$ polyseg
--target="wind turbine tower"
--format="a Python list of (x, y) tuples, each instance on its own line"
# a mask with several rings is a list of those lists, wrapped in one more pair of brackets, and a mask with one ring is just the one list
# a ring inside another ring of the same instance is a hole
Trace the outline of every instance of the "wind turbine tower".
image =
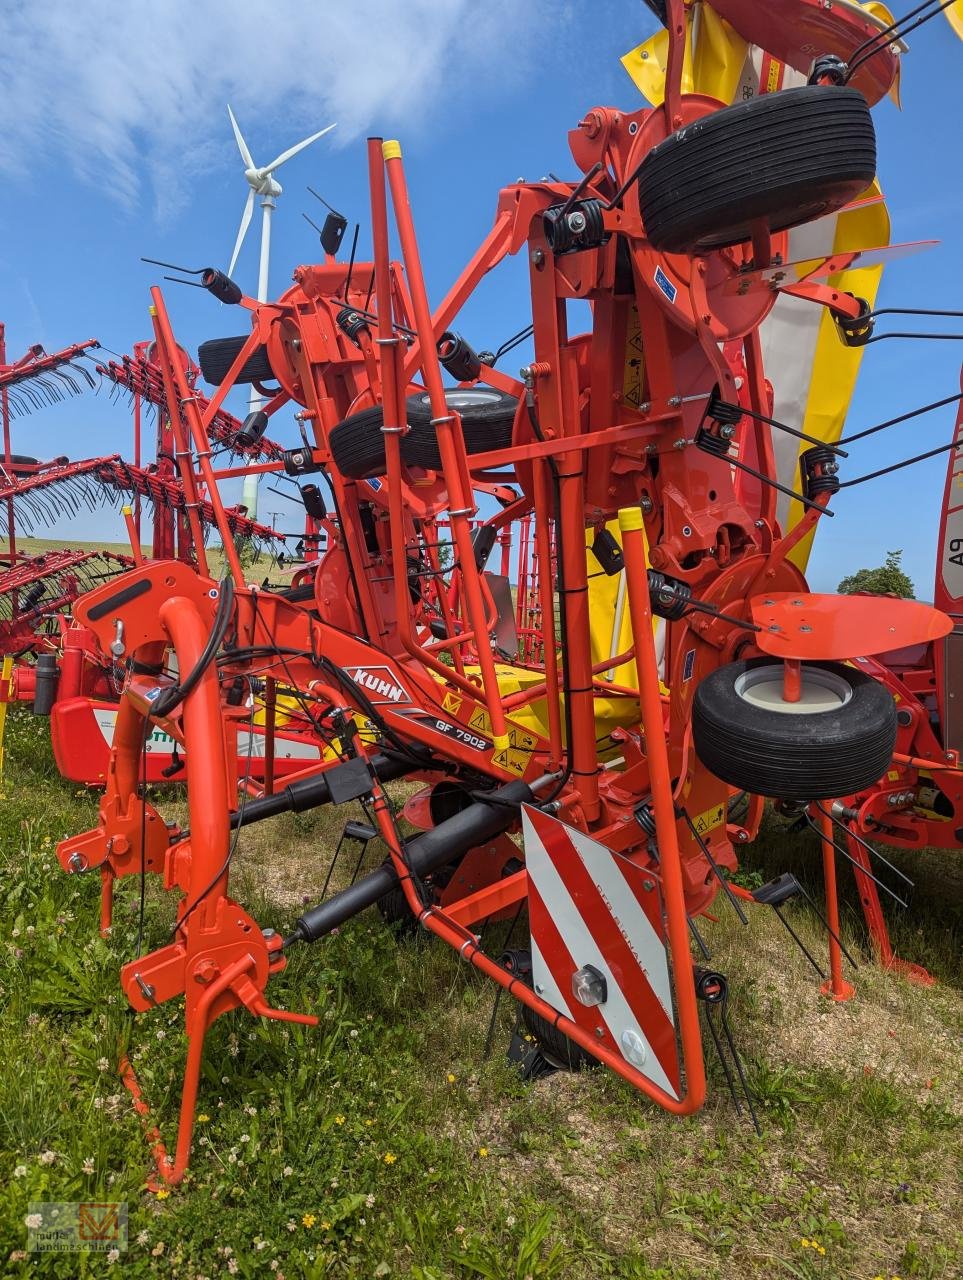
[[(296, 144), (283, 152), (267, 166), (257, 167), (244, 139), (232, 110), (228, 104), (228, 112), (240, 154), (245, 166), (244, 176), (249, 188), (227, 274), (232, 277), (244, 240), (252, 219), (255, 198), (259, 195), (262, 214), (260, 256), (256, 298), (260, 303), (268, 300), (272, 217), (283, 189), (273, 174), (285, 163), (334, 128), (332, 124)], [(258, 476), (245, 476), (242, 498), (250, 519), (257, 517)], [(263, 402), (262, 397), (252, 389), (249, 407), (251, 411), (256, 411)]]

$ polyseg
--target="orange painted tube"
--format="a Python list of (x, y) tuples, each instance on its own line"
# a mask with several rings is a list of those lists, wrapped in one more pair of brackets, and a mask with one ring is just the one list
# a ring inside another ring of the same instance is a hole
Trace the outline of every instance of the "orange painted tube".
[(821, 986), (822, 993), (837, 1002), (844, 1002), (852, 997), (856, 989), (842, 977), (842, 955), (840, 945), (837, 940), (840, 936), (840, 927), (834, 845), (831, 817), (821, 806), (817, 806), (819, 827), (822, 840), (823, 863), (826, 901), (826, 916), (830, 931), (829, 940), (830, 978)]
[[(191, 836), (191, 854), (188, 911), (203, 893), (203, 902), (188, 918), (185, 929), (213, 927), (218, 899), (226, 894), (228, 873), (226, 859), (230, 838), (229, 816), (233, 807), (216, 666), (211, 662), (183, 703), (182, 718), (185, 739), (192, 747), (185, 757)], [(180, 672), (192, 672), (200, 658), (208, 638), (206, 626), (194, 602), (184, 597), (171, 597), (160, 606), (159, 619), (174, 648)]]
[(635, 507), (619, 511), (619, 523), (622, 534), (628, 602), (635, 646), (640, 698), (666, 912), (670, 951), (673, 963), (686, 1084), (687, 1110), (695, 1111), (705, 1102), (706, 1082), (699, 1018), (692, 963), (668, 751), (648, 587), (644, 526), (641, 508)]
[[(382, 147), (411, 298), (415, 327), (422, 341), (421, 363), (442, 463), (442, 472), (449, 497), (451, 526), (458, 553), (468, 628), (480, 637), (486, 634), (484, 601), (472, 543), (470, 520), (475, 508), (465, 462), (465, 452), (458, 415), (450, 411), (446, 400), (437, 350), (433, 337), (432, 321), (417, 244), (399, 143), (385, 142)], [(496, 750), (505, 750), (510, 742), (500, 699), (493, 654), (490, 646), (483, 643), (476, 647), (485, 704), (492, 724), (492, 736)]]

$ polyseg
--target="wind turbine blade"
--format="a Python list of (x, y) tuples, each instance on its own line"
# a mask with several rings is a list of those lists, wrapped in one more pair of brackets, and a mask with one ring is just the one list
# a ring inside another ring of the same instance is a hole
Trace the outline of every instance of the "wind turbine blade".
[(227, 274), (231, 278), (248, 228), (251, 221), (256, 191), (252, 187), (248, 192), (233, 252)]
[(332, 124), (295, 145), (281, 154), (269, 165), (259, 171), (264, 174), (269, 174), (288, 160), (337, 126)]
[(245, 141), (244, 140), (230, 105), (228, 105), (228, 111), (238, 147), (246, 168), (256, 168), (253, 159)]

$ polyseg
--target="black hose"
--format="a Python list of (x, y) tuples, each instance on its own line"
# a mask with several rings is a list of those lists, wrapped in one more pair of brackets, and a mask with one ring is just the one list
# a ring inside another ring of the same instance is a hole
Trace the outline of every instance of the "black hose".
[(221, 581), (218, 604), (212, 629), (204, 648), (195, 666), (187, 676), (174, 685), (162, 690), (151, 706), (150, 715), (155, 718), (167, 716), (179, 705), (197, 685), (206, 669), (214, 659), (227, 631), (233, 609), (235, 593), (233, 579), (229, 577)]

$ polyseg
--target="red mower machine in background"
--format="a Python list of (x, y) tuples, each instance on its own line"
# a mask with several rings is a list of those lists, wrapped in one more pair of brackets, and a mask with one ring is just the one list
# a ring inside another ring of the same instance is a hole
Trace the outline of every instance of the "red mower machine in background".
[[(106, 922), (115, 879), (155, 871), (179, 898), (174, 940), (124, 965), (121, 984), (140, 1012), (183, 995), (189, 1046), (176, 1148), (169, 1158), (154, 1130), (159, 1177), (177, 1182), (188, 1162), (205, 1032), (228, 1009), (313, 1024), (313, 1015), (272, 1009), (264, 993), (291, 948), (318, 941), (368, 906), (400, 894), (406, 913), (518, 1000), (525, 1023), (549, 1062), (602, 1062), (672, 1114), (694, 1113), (707, 1096), (700, 1014), (725, 1020), (726, 979), (693, 960), (699, 918), (722, 891), (734, 907), (781, 904), (802, 889), (788, 874), (751, 893), (726, 879), (758, 829), (766, 797), (803, 813), (822, 836), (830, 952), (825, 994), (845, 1000), (834, 854), (853, 859), (864, 895), (879, 909), (869, 839), (929, 843), (943, 806), (963, 828), (958, 758), (933, 727), (924, 680), (876, 660), (891, 650), (933, 654), (934, 671), (952, 664), (951, 618), (917, 602), (812, 595), (791, 555), (831, 510), (846, 449), (774, 419), (759, 330), (782, 294), (830, 314), (846, 342), (868, 342), (875, 319), (867, 303), (833, 285), (836, 256), (789, 274), (788, 229), (858, 202), (876, 176), (875, 136), (863, 83), (837, 58), (817, 58), (809, 83), (734, 104), (682, 91), (686, 6), (670, 0), (664, 103), (638, 112), (593, 109), (569, 136), (581, 179), (517, 184), (501, 191), (493, 228), (438, 308), (429, 309), (399, 143), (368, 141), (374, 262), (301, 266), (278, 301), (259, 305), (213, 268), (201, 278), (216, 298), (251, 313), (250, 336), (219, 342), (221, 385), (206, 403), (189, 386), (161, 290), (151, 290), (155, 341), (196, 565), (170, 559), (143, 564), (81, 598), (75, 616), (126, 669), (98, 826), (59, 845), (65, 871), (101, 870)], [(251, 431), (295, 403), (303, 444), (255, 468), (326, 480), (333, 514), (307, 479), (304, 505), (328, 529), (327, 549), (287, 593), (247, 586), (218, 493), (210, 430), (231, 387), (269, 372), (276, 388)], [(306, 911), (286, 933), (262, 927), (228, 893), (230, 866), (242, 828), (282, 812), (364, 799), (389, 856), (384, 865)], [(529, 262), (535, 358), (515, 380), (478, 355), (451, 327), (478, 282), (510, 253)], [(237, 788), (238, 734), (253, 732), (255, 686), (289, 700), (324, 759), (281, 787)], [(156, 725), (185, 751), (189, 827), (171, 827), (138, 792), (142, 750)], [(529, 557), (522, 612), (485, 568), (494, 545), (514, 528)], [(787, 532), (778, 523), (774, 436), (790, 432), (803, 446), (791, 496), (806, 512)], [(404, 776), (431, 785), (433, 826), (405, 838), (385, 784)], [(619, 579), (627, 643), (597, 642), (592, 583)], [(501, 956), (486, 952), (481, 923), (527, 907), (530, 947)], [(202, 487), (222, 537), (228, 572), (220, 582), (209, 573), (197, 503)], [(865, 27), (848, 5), (811, 29), (865, 49)], [(590, 330), (570, 332), (569, 303), (590, 303)], [(875, 25), (880, 60), (896, 72), (891, 35)], [(479, 491), (501, 499), (497, 514), (477, 523)], [(389, 192), (402, 258), (389, 257)], [(941, 797), (929, 818), (918, 805), (923, 785)], [(751, 798), (742, 821), (729, 814), (738, 793)]]

